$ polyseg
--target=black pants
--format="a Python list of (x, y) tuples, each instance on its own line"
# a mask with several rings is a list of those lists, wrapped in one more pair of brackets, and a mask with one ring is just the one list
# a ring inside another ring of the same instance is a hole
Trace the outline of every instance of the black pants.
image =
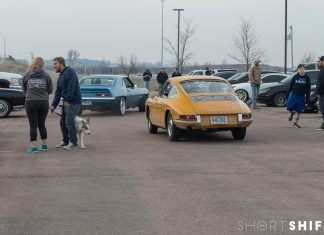
[(68, 130), (66, 126), (66, 115), (64, 105), (62, 105), (62, 109), (61, 114), (62, 115), (60, 120), (60, 124), (61, 130), (63, 137), (62, 141), (66, 144), (69, 144), (70, 138), (69, 139), (69, 134)]
[(27, 115), (29, 120), (30, 130), (30, 141), (36, 141), (37, 139), (37, 129), (38, 127), (40, 134), (42, 140), (47, 139), (47, 132), (45, 124), (46, 119), (49, 109), (49, 102), (47, 101), (36, 101), (32, 100), (34, 101), (26, 101), (25, 106)]

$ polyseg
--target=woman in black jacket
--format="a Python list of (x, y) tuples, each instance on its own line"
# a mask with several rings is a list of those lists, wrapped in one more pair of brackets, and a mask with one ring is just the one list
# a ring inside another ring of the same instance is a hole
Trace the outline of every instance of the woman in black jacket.
[[(49, 109), (49, 94), (51, 94), (53, 89), (52, 80), (50, 76), (44, 71), (44, 60), (40, 57), (36, 57), (32, 63), (23, 78), (23, 89), (26, 95), (26, 99), (25, 104), (26, 112), (29, 120), (30, 130), (30, 138), (31, 144), (27, 151), (27, 152), (32, 153), (38, 152), (38, 150), (43, 151), (48, 151), (47, 140), (47, 132), (45, 124), (46, 119)], [(42, 141), (42, 143), (37, 149), (37, 129), (39, 130)]]

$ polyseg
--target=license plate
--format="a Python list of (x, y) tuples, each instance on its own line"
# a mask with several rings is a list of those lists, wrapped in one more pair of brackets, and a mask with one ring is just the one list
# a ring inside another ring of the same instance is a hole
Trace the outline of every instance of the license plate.
[(83, 100), (82, 103), (82, 105), (92, 105), (92, 102), (88, 100)]
[(227, 124), (227, 116), (214, 116), (210, 117), (211, 121), (211, 124)]

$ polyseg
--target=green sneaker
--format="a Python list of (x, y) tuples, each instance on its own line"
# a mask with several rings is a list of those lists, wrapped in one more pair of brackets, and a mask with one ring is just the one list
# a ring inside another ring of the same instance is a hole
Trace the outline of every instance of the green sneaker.
[(43, 144), (41, 145), (37, 148), (41, 151), (48, 151), (48, 146)]
[(28, 153), (37, 153), (38, 152), (37, 148), (31, 147), (30, 146), (27, 150)]

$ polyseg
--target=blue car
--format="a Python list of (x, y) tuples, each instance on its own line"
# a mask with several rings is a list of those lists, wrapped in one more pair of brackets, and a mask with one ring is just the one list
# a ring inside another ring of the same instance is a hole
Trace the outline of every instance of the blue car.
[(124, 115), (126, 110), (126, 109), (138, 107), (140, 112), (145, 112), (145, 103), (149, 93), (146, 88), (136, 88), (131, 80), (127, 77), (120, 75), (91, 75), (84, 77), (80, 80), (80, 85), (82, 100), (82, 107), (80, 113), (84, 110), (99, 111), (103, 111), (110, 110), (114, 111), (117, 115)]

